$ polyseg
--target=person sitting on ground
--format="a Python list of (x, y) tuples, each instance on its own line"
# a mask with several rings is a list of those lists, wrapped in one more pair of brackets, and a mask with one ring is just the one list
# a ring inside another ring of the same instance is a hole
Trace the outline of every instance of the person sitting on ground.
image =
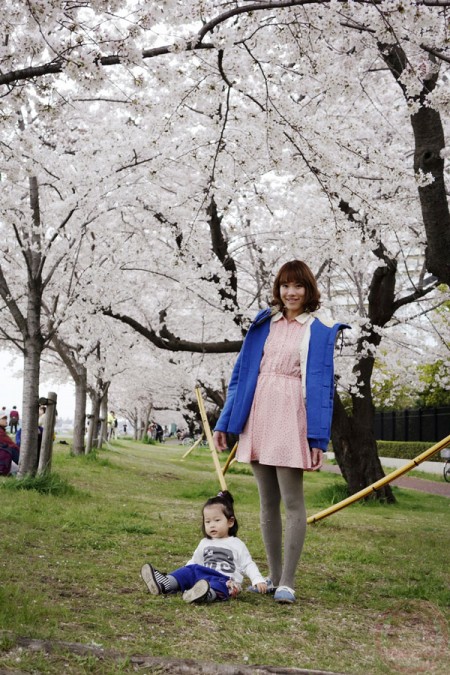
[(156, 595), (182, 592), (184, 601), (188, 603), (199, 603), (228, 600), (237, 596), (245, 574), (259, 593), (266, 593), (267, 587), (264, 579), (243, 541), (237, 537), (238, 523), (234, 513), (233, 498), (227, 490), (207, 500), (202, 510), (203, 517), (202, 528), (204, 537), (200, 542), (191, 559), (186, 565), (168, 574), (162, 573), (147, 562), (141, 569), (141, 575), (151, 594)]
[(12, 462), (19, 464), (19, 449), (6, 432), (6, 427), (8, 423), (8, 417), (6, 413), (0, 416), (0, 474), (5, 476), (10, 475)]

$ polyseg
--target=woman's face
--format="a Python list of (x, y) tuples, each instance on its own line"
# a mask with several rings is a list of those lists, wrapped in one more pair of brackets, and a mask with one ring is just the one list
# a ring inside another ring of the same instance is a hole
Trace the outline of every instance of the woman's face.
[(284, 282), (280, 284), (280, 297), (284, 306), (286, 309), (286, 315), (291, 318), (297, 316), (302, 313), (306, 294), (305, 287), (299, 283), (295, 282)]

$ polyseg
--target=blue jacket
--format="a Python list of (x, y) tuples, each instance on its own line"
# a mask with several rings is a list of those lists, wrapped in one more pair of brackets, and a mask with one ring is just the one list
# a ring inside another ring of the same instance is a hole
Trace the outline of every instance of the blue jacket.
[[(334, 348), (337, 332), (350, 326), (343, 324), (335, 324), (330, 328), (315, 317), (311, 324), (310, 338), (306, 368), (306, 386), (307, 432), (308, 441), (311, 448), (316, 447), (326, 451), (330, 439), (334, 390)], [(272, 312), (269, 308), (258, 313), (247, 334), (233, 370), (224, 407), (214, 430), (237, 434), (241, 433), (248, 418), (254, 397), (264, 346), (270, 330)]]

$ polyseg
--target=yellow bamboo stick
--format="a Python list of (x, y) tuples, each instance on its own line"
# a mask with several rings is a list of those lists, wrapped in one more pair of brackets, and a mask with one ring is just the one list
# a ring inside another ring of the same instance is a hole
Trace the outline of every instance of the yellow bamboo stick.
[(219, 481), (222, 490), (226, 491), (227, 487), (221, 468), (217, 451), (215, 447), (210, 427), (208, 422), (205, 408), (200, 389), (200, 387), (196, 386), (195, 390), (200, 413), (203, 425), (204, 432), (206, 436), (212, 455), (214, 464)]
[(334, 505), (306, 519), (308, 524), (314, 523), (346, 507), (377, 490), (404, 474), (413, 469), (428, 458), (450, 444), (450, 435), (416, 457), (403, 466), (397, 469), (381, 479), (369, 486)]
[(185, 459), (190, 453), (191, 452), (199, 445), (202, 440), (204, 436), (204, 434), (201, 434), (199, 438), (195, 442), (183, 455), (181, 459)]
[(237, 450), (238, 444), (238, 442), (236, 442), (232, 449), (226, 462), (223, 468), (222, 469), (222, 474), (225, 475), (235, 456)]

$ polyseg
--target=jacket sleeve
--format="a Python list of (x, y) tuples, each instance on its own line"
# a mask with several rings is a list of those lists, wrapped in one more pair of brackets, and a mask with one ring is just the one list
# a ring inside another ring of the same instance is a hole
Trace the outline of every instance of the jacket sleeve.
[(307, 395), (306, 399), (307, 417), (307, 429), (308, 441), (310, 448), (319, 448), (326, 453), (331, 433), (331, 427), (333, 411), (334, 383), (334, 348), (337, 335), (339, 331), (350, 327), (345, 324), (335, 324), (331, 329), (325, 326), (316, 318), (311, 327), (311, 340), (307, 363)]
[(228, 387), (227, 396), (223, 409), (213, 431), (221, 431), (226, 432), (228, 428), (228, 425), (233, 407), (235, 398), (236, 391), (239, 379), (240, 369), (242, 357), (242, 348), (234, 365), (234, 366)]

